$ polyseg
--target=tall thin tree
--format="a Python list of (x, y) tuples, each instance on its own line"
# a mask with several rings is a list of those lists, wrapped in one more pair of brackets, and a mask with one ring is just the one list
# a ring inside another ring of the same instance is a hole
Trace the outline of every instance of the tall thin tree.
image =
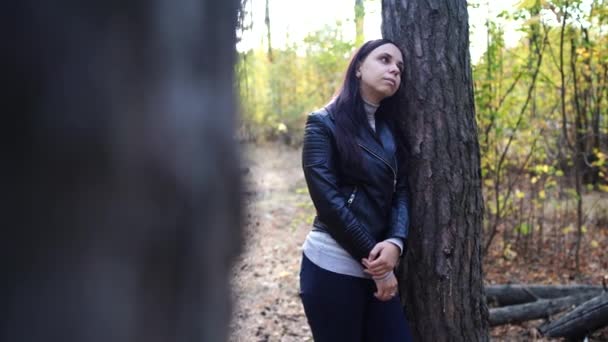
[(473, 96), (473, 83), (469, 52), (469, 35), (467, 4), (465, 0), (414, 0), (410, 1), (382, 0), (382, 32), (384, 37), (394, 40), (404, 51), (405, 70), (403, 80), (406, 91), (402, 102), (409, 153), (407, 165), (411, 195), (411, 220), (407, 259), (402, 264), (401, 288), (404, 293), (406, 308), (417, 341), (488, 341), (487, 309), (483, 290), (481, 242), (483, 207), (479, 148)]
[(364, 23), (365, 9), (364, 5), (363, 0), (355, 0), (355, 4), (354, 8), (355, 12), (355, 27), (356, 31), (355, 46), (359, 46), (363, 44), (364, 40)]
[(273, 61), (272, 42), (271, 35), (271, 31), (270, 10), (270, 5), (269, 1), (271, 0), (266, 0), (265, 3), (265, 23), (267, 31), (267, 49), (268, 59), (271, 63)]

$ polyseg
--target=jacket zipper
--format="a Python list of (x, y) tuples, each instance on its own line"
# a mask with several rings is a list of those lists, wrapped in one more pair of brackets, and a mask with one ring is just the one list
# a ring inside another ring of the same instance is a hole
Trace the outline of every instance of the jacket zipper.
[(356, 196), (357, 191), (357, 187), (356, 185), (352, 192), (347, 201), (347, 207), (350, 207), (354, 200)]
[(392, 171), (394, 176), (393, 181), (393, 191), (396, 191), (397, 175), (396, 171), (395, 170), (385, 159), (378, 155), (368, 148), (363, 145), (359, 143), (358, 145), (374, 156), (378, 159), (385, 163), (391, 170)]

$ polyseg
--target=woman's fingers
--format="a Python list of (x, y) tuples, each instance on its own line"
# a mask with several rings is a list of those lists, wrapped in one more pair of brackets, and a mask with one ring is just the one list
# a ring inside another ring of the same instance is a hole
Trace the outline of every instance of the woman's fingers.
[(383, 252), (387, 249), (384, 249), (380, 255), (374, 260), (367, 259), (367, 263), (366, 267), (373, 269), (379, 267), (387, 267), (392, 268), (395, 266), (396, 262), (398, 259), (398, 254), (390, 253), (389, 252), (385, 253)]
[(378, 265), (382, 263), (383, 262), (379, 259), (375, 259), (377, 260), (371, 261), (371, 260), (367, 258), (363, 258), (362, 261), (362, 262), (364, 265), (365, 266), (369, 268), (369, 267)]
[(390, 264), (386, 261), (377, 262), (377, 260), (371, 263), (368, 259), (364, 258), (363, 260), (362, 258), (362, 264), (366, 267), (363, 271), (375, 277), (380, 275), (385, 274), (393, 269)]
[(396, 292), (394, 291), (386, 291), (381, 293), (377, 292), (375, 293), (376, 298), (382, 301), (387, 301), (393, 298), (396, 294)]
[(394, 297), (397, 293), (397, 282), (395, 277), (392, 271), (388, 276), (382, 279), (375, 280), (377, 290), (374, 296), (378, 299), (382, 301), (387, 301)]
[(383, 247), (382, 243), (377, 243), (370, 252), (369, 255), (369, 260), (375, 260), (377, 257), (381, 252), (383, 248)]
[(366, 268), (365, 272), (375, 277), (390, 271), (394, 269), (399, 256), (398, 247), (389, 242), (384, 241), (375, 245), (368, 257), (362, 259), (362, 263)]
[(392, 270), (395, 267), (390, 262), (381, 256), (381, 257), (371, 262), (365, 262), (363, 263), (364, 265), (367, 269), (368, 270), (373, 273), (385, 273)]
[(365, 269), (364, 268), (364, 272), (374, 278), (379, 278), (386, 274), (388, 272), (392, 270), (390, 269), (382, 269), (377, 271), (373, 271)]
[(377, 259), (368, 263), (367, 267), (371, 269), (372, 269), (388, 265), (388, 260), (382, 256)]
[(365, 269), (364, 268), (364, 272), (374, 278), (379, 278), (386, 274), (388, 272), (392, 270), (390, 269), (382, 269), (378, 271), (372, 271)]
[(373, 265), (370, 265), (366, 268), (372, 272), (376, 272), (385, 271), (382, 273), (385, 273), (393, 269), (389, 263), (388, 262), (382, 263), (381, 263)]
[(384, 290), (380, 290), (375, 294), (376, 298), (382, 301), (386, 301), (391, 299), (392, 297), (391, 292), (387, 289), (382, 289)]

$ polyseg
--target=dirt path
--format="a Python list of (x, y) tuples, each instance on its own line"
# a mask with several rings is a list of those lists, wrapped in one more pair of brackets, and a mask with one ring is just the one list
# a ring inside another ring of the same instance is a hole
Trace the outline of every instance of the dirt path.
[(234, 309), (230, 341), (313, 341), (298, 295), (299, 265), (301, 258), (301, 246), (309, 229), (314, 211), (310, 203), (299, 162), (301, 152), (288, 148), (266, 147), (248, 147), (245, 154), (248, 160), (247, 189), (248, 193), (247, 208), (248, 212), (245, 236), (247, 243), (234, 271), (233, 286), (236, 304)]
[[(301, 246), (310, 228), (314, 211), (308, 195), (300, 164), (300, 151), (285, 147), (269, 145), (260, 147), (248, 146), (244, 152), (249, 170), (246, 177), (248, 215), (245, 230), (246, 245), (233, 271), (233, 293), (235, 301), (230, 337), (232, 342), (267, 341), (313, 341), (298, 295), (299, 283), (299, 264), (301, 260)], [(570, 283), (569, 272), (558, 265), (554, 267), (550, 249), (545, 251), (545, 257), (531, 262), (522, 259), (506, 260), (499, 253), (483, 263), (486, 283)], [(557, 341), (557, 339), (536, 339), (535, 328), (542, 322), (538, 320), (516, 325), (508, 325), (492, 328), (490, 334), (492, 341)], [(605, 272), (605, 255), (600, 257), (585, 255), (585, 272), (584, 283), (593, 284), (598, 275)], [(588, 234), (587, 239), (598, 240), (598, 246), (608, 245), (608, 231), (598, 229)], [(608, 328), (597, 338), (589, 341), (605, 341), (608, 333)], [(601, 253), (602, 248), (596, 248), (589, 252)]]

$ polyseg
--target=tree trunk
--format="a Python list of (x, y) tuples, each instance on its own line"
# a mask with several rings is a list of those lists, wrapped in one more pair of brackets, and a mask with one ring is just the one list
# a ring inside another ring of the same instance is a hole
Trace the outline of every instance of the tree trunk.
[(594, 297), (594, 294), (587, 293), (585, 294), (579, 294), (565, 297), (549, 299), (542, 299), (534, 302), (491, 309), (490, 310), (489, 320), (490, 326), (494, 326), (514, 323), (518, 323), (530, 320), (548, 317), (553, 314), (561, 312), (580, 304)]
[(405, 71), (403, 75), (404, 88), (403, 107), (409, 154), (407, 167), (411, 192), (410, 210), (411, 219), (407, 261), (401, 264), (404, 268), (401, 283), (409, 318), (417, 341), (488, 341), (487, 311), (482, 281), (481, 233), (482, 229), (483, 203), (481, 188), (480, 159), (473, 96), (473, 84), (469, 52), (467, 3), (463, 0), (429, 1), (416, 0), (410, 1), (382, 0), (383, 21), (382, 30), (384, 37), (394, 40), (404, 51)]
[(355, 46), (359, 47), (363, 44), (364, 40), (364, 22), (365, 10), (363, 0), (355, 0), (355, 25), (356, 31)]
[(586, 101), (586, 96), (582, 95), (578, 88), (578, 79), (576, 69), (576, 46), (575, 39), (571, 37), (571, 68), (572, 74), (574, 111), (575, 117), (574, 121), (575, 125), (575, 130), (573, 134), (574, 140), (573, 150), (571, 152), (573, 162), (577, 209), (577, 233), (575, 245), (575, 265), (576, 275), (580, 276), (580, 250), (583, 233), (582, 229), (583, 223), (583, 182), (587, 167), (585, 161), (586, 146), (585, 139), (585, 132), (587, 128), (584, 125), (585, 119), (587, 112), (584, 105), (579, 102)]
[(557, 298), (567, 296), (586, 293), (599, 294), (602, 290), (602, 286), (580, 285), (529, 285), (510, 284), (506, 285), (491, 285), (485, 286), (485, 291), (488, 302), (495, 302), (498, 306), (502, 306), (526, 303), (535, 301), (542, 298), (543, 299)]
[(273, 63), (273, 56), (271, 38), (271, 30), (270, 15), (269, 4), (269, 0), (266, 0), (265, 5), (265, 23), (267, 31), (267, 52), (268, 60)]
[(160, 0), (153, 2), (64, 1), (45, 2), (22, 0), (10, 2), (0, 14), (1, 32), (10, 32), (0, 64), (4, 81), (11, 86), (11, 97), (5, 97), (6, 118), (4, 139), (10, 140), (3, 168), (4, 235), (0, 258), (3, 270), (0, 341), (226, 341), (230, 310), (229, 273), (240, 244), (240, 180), (237, 150), (234, 140), (235, 114), (233, 83), (236, 14), (239, 1)]
[(582, 304), (575, 309), (556, 320), (540, 327), (539, 330), (544, 336), (553, 337), (581, 338), (591, 333), (596, 330), (608, 325), (608, 292), (603, 292), (602, 294)]

